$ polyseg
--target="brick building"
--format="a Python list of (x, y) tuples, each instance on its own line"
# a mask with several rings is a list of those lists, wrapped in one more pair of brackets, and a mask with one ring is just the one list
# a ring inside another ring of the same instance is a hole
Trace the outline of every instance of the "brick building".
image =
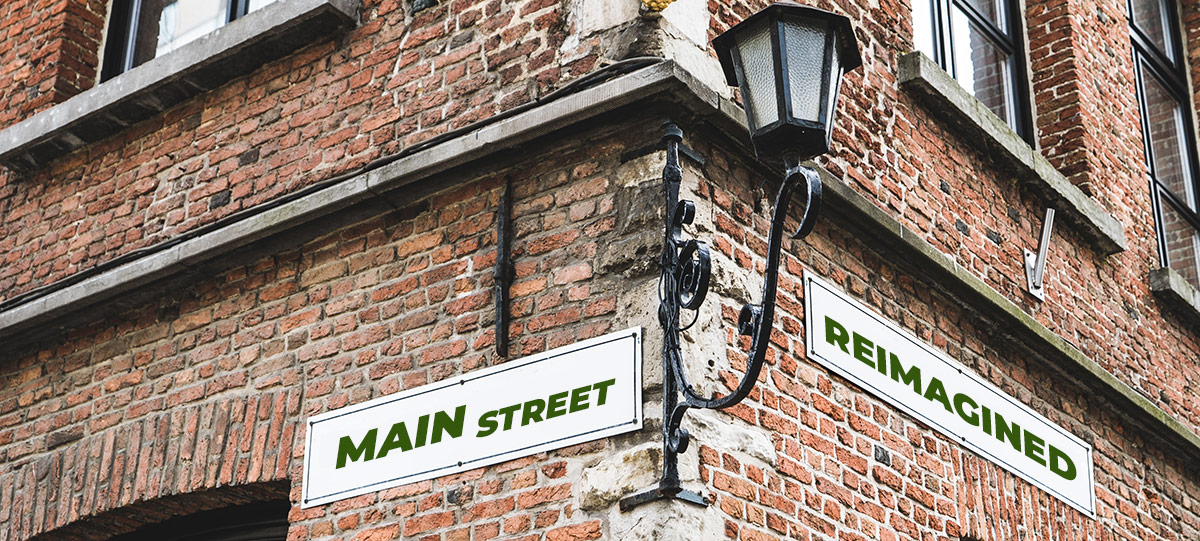
[[(508, 0), (13, 0), (0, 7), (0, 533), (0, 540), (224, 538), (235, 532), (257, 539), (972, 539), (1200, 539), (1200, 283), (1195, 81), (1200, 75), (1200, 3), (1169, 0), (821, 0), (813, 5), (850, 17), (863, 63), (844, 78), (830, 152), (814, 162), (824, 184), (824, 205), (812, 234), (784, 242), (772, 343), (758, 384), (746, 400), (728, 410), (687, 412), (691, 444), (678, 458), (683, 485), (708, 504), (664, 499), (622, 509), (621, 499), (658, 482), (664, 457), (658, 285), (663, 229), (664, 122), (683, 129), (682, 192), (698, 209), (685, 234), (712, 246), (712, 289), (682, 343), (690, 375), (704, 395), (727, 393), (745, 370), (748, 341), (737, 334), (738, 311), (760, 288), (779, 164), (752, 151), (737, 94), (726, 83), (710, 40), (767, 5), (762, 1)], [(641, 428), (474, 467), (308, 506), (306, 446), (312, 420), (630, 328), (642, 329)], [(885, 351), (815, 319), (817, 287), (829, 302), (842, 302), (994, 396), (1086, 449), (1069, 470), (1051, 449), (985, 412), (982, 433), (960, 435), (919, 412), (930, 404), (967, 420), (964, 395), (929, 378), (915, 396), (895, 371), (878, 388), (844, 371)], [(1048, 207), (1056, 210), (1040, 298), (1030, 292), (1023, 250), (1037, 251)], [(999, 441), (1034, 461), (1014, 467), (986, 451)], [(1054, 475), (1083, 482), (1082, 499), (1056, 493)], [(798, 195), (787, 225), (794, 228), (805, 206)]]

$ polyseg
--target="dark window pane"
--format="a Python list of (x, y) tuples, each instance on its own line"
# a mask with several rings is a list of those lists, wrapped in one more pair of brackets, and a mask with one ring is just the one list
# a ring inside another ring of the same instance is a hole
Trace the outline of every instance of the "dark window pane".
[(138, 66), (154, 58), (157, 45), (159, 30), (159, 20), (162, 9), (163, 0), (144, 0), (141, 4), (141, 10), (134, 14), (134, 28), (136, 32), (133, 37), (132, 50), (132, 61), (129, 66), (130, 68)]
[(935, 31), (937, 23), (934, 19), (932, 0), (914, 0), (912, 7), (914, 49), (924, 53), (931, 59), (938, 59), (941, 55), (936, 52)]
[(1170, 35), (1168, 21), (1169, 7), (1168, 0), (1131, 0), (1134, 22), (1149, 38), (1154, 45), (1169, 58), (1174, 58), (1173, 40), (1168, 41)]
[(955, 76), (959, 83), (993, 112), (1010, 125), (1014, 125), (1009, 105), (1011, 96), (1008, 56), (1000, 49), (958, 9), (954, 7), (951, 20), (951, 30), (953, 37), (953, 52), (955, 67)]
[(1182, 105), (1150, 73), (1145, 72), (1143, 76), (1144, 92), (1146, 104), (1146, 114), (1152, 155), (1151, 160), (1156, 180), (1174, 193), (1194, 210), (1194, 197), (1185, 146), (1186, 136)]
[(1194, 287), (1200, 289), (1200, 262), (1198, 258), (1200, 254), (1200, 238), (1195, 230), (1165, 198), (1160, 198), (1160, 204), (1162, 208), (1162, 222), (1160, 226), (1164, 240), (1168, 266), (1180, 274)]
[(138, 18), (137, 31), (134, 41), (133, 67), (139, 65), (151, 59), (174, 50), (224, 25), (228, 18), (229, 0), (143, 0)]
[(249, 0), (248, 12), (252, 12), (268, 4), (272, 3), (277, 0)]
[(1009, 32), (1001, 11), (1003, 2), (996, 0), (962, 0), (971, 6), (1004, 33)]

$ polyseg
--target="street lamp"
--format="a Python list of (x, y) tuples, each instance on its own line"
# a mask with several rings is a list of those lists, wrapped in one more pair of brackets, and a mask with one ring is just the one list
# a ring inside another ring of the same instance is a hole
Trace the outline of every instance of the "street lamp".
[(686, 376), (679, 335), (691, 325), (681, 325), (681, 310), (698, 311), (709, 288), (711, 257), (704, 241), (682, 239), (682, 227), (692, 223), (697, 208), (691, 200), (678, 200), (682, 173), (677, 155), (683, 132), (671, 124), (664, 135), (668, 160), (663, 172), (667, 214), (659, 282), (660, 292), (659, 321), (663, 331), (663, 474), (658, 484), (620, 500), (622, 511), (656, 499), (674, 498), (705, 506), (706, 502), (702, 495), (681, 488), (676, 455), (686, 451), (691, 436), (681, 425), (688, 408), (725, 409), (742, 401), (754, 387), (764, 362), (773, 322), (782, 238), (792, 186), (803, 178), (807, 187), (805, 211), (792, 238), (802, 238), (813, 230), (821, 203), (821, 181), (816, 171), (800, 165), (801, 161), (827, 153), (842, 73), (862, 64), (848, 18), (788, 1), (773, 4), (712, 41), (730, 84), (739, 85), (747, 111), (748, 126), (757, 154), (782, 154), (786, 168), (783, 182), (777, 194), (769, 233), (761, 303), (744, 305), (739, 316), (738, 331), (752, 340), (745, 374), (730, 394), (710, 398), (698, 394)]
[(805, 160), (828, 152), (841, 75), (862, 65), (850, 22), (846, 17), (784, 0), (769, 6), (714, 39), (713, 43), (729, 85), (739, 87), (745, 105), (749, 130), (757, 153), (795, 153), (798, 160)]

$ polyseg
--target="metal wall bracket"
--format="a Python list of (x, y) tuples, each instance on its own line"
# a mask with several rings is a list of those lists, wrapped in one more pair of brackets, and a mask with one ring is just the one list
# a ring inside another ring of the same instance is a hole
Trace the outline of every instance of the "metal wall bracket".
[(1050, 240), (1052, 235), (1055, 210), (1051, 208), (1047, 208), (1037, 252), (1033, 252), (1027, 249), (1023, 249), (1024, 257), (1024, 265), (1027, 281), (1028, 291), (1035, 297), (1041, 301), (1045, 301), (1044, 280), (1044, 273)]
[[(690, 433), (681, 425), (688, 409), (723, 409), (736, 405), (749, 395), (757, 381), (763, 366), (773, 324), (780, 259), (792, 189), (798, 187), (805, 191), (806, 205), (797, 230), (789, 236), (793, 239), (801, 239), (811, 232), (819, 214), (822, 190), (821, 180), (815, 171), (800, 165), (799, 157), (793, 153), (784, 154), (784, 178), (776, 196), (767, 243), (766, 263), (760, 303), (743, 305), (738, 322), (738, 333), (753, 338), (745, 372), (735, 388), (727, 395), (710, 397), (699, 394), (687, 377), (680, 335), (693, 325), (708, 291), (711, 274), (711, 259), (707, 244), (699, 240), (684, 238), (683, 227), (692, 224), (696, 214), (694, 201), (679, 198), (682, 171), (679, 161), (682, 132), (676, 125), (668, 124), (663, 138), (667, 151), (667, 161), (662, 174), (665, 199), (665, 224), (663, 252), (660, 258), (659, 299), (658, 319), (663, 332), (663, 455), (662, 476), (657, 484), (620, 500), (620, 510), (626, 511), (644, 503), (664, 499), (676, 499), (698, 505), (707, 505), (705, 495), (682, 489), (677, 456), (689, 447)], [(690, 322), (683, 324), (681, 317), (683, 309), (691, 313)]]
[(508, 332), (510, 321), (510, 289), (514, 275), (511, 252), (513, 238), (512, 217), (512, 178), (506, 174), (497, 212), (497, 240), (496, 261), (494, 273), (495, 291), (496, 327), (495, 343), (498, 356), (505, 357), (509, 356), (509, 341)]

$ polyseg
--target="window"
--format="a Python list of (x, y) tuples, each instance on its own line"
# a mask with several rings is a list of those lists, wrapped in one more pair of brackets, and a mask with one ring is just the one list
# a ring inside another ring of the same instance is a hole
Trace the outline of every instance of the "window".
[(1138, 97), (1147, 164), (1152, 180), (1151, 184), (1160, 255), (1163, 265), (1174, 269), (1195, 287), (1200, 288), (1200, 216), (1198, 204), (1195, 145), (1186, 69), (1180, 36), (1178, 10), (1173, 0), (1130, 0), (1128, 6), (1137, 79)]
[(275, 0), (115, 0), (112, 9), (100, 81), (106, 80), (164, 54), (168, 53), (246, 14)]
[(913, 6), (915, 43), (918, 50), (929, 56), (956, 79), (963, 87), (1032, 145), (1032, 133), (1025, 78), (1024, 54), (1021, 48), (1021, 20), (1016, 0), (915, 0)]

